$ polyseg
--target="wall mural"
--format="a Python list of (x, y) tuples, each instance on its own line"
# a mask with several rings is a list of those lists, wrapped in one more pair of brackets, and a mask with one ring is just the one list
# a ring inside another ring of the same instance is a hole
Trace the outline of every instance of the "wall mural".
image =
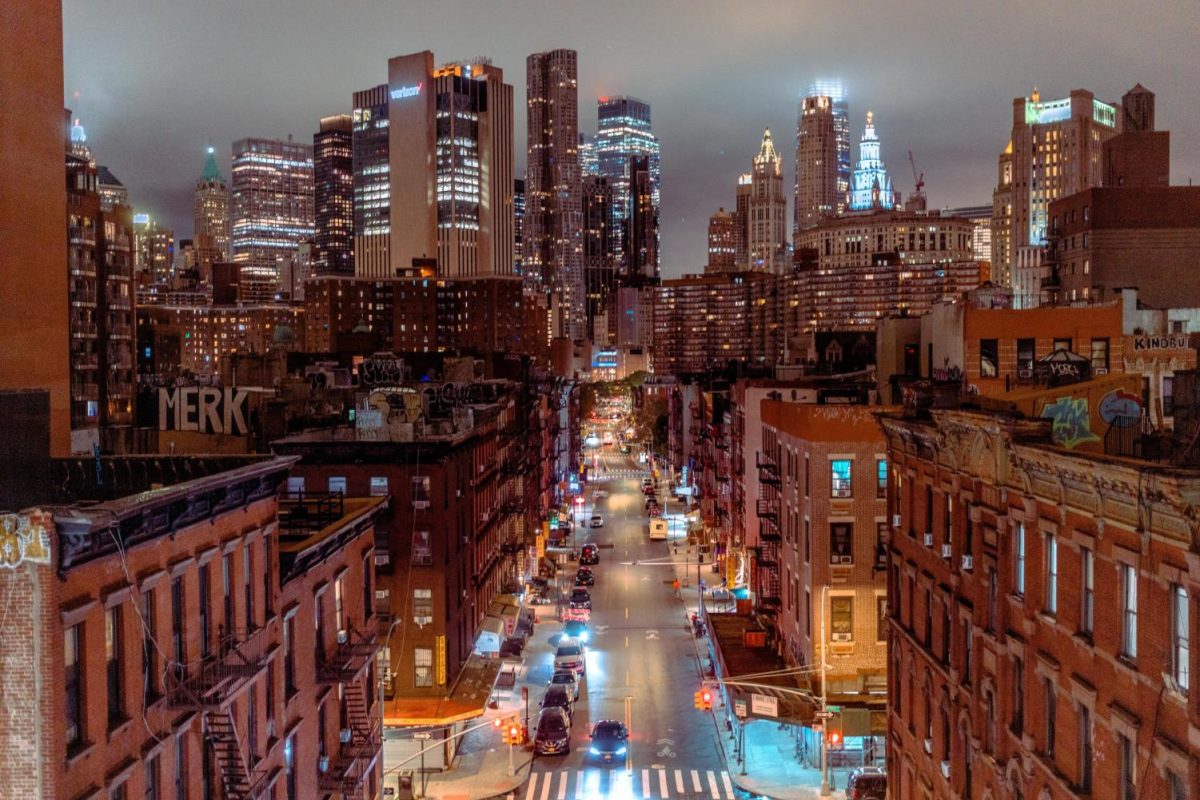
[(1068, 449), (1072, 449), (1082, 444), (1100, 441), (1100, 437), (1090, 430), (1090, 412), (1087, 398), (1064, 396), (1044, 406), (1040, 416), (1052, 420), (1052, 439)]
[(49, 537), (44, 525), (32, 522), (28, 516), (13, 514), (0, 515), (0, 568), (14, 568), (23, 563), (50, 564), (51, 550)]

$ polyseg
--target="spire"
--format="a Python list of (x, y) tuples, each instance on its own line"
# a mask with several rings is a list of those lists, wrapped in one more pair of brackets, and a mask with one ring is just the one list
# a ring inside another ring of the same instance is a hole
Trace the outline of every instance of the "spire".
[(223, 182), (215, 157), (215, 149), (211, 145), (207, 149), (207, 155), (202, 174), (201, 180), (204, 182)]
[(875, 130), (873, 112), (867, 111), (866, 123), (860, 143), (860, 153), (858, 162), (852, 176), (849, 204), (851, 210), (888, 209), (894, 207), (895, 199), (890, 178), (887, 173), (881, 157), (881, 144)]
[(70, 139), (69, 152), (73, 155), (87, 160), (92, 162), (92, 154), (87, 143), (87, 135), (84, 127), (81, 123), (80, 119), (76, 117), (70, 129)]
[(773, 146), (772, 137), (768, 127), (764, 132), (759, 153), (755, 160), (761, 163), (771, 160), (777, 160), (778, 156)]

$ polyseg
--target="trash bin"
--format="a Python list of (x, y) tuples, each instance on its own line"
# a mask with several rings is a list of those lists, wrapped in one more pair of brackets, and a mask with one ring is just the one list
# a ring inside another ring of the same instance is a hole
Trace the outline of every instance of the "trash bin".
[(397, 796), (398, 800), (414, 800), (413, 779), (413, 770), (403, 770), (398, 773), (398, 791)]

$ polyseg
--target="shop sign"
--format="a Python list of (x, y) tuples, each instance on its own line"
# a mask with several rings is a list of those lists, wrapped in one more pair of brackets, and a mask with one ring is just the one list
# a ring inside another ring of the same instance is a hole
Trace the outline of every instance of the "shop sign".
[(1189, 337), (1185, 334), (1173, 334), (1169, 335), (1145, 335), (1133, 337), (1133, 351), (1138, 352), (1153, 350), (1184, 350), (1189, 349)]

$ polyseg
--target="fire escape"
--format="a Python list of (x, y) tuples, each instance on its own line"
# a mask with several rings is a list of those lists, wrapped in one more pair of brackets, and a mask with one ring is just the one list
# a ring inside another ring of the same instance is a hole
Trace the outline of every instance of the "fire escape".
[(225, 800), (248, 800), (264, 796), (268, 785), (265, 771), (256, 769), (248, 759), (230, 707), (232, 698), (267, 667), (265, 652), (269, 642), (265, 627), (250, 632), (239, 631), (221, 638), (209, 654), (196, 663), (173, 666), (166, 676), (166, 692), (168, 705), (175, 709), (196, 711), (201, 715), (203, 735), (219, 775)]
[(759, 452), (756, 456), (756, 465), (759, 471), (760, 495), (756, 502), (756, 514), (759, 520), (759, 542), (756, 548), (757, 572), (757, 591), (760, 605), (764, 611), (774, 612), (781, 606), (780, 553), (781, 537), (780, 522), (780, 488), (781, 482), (778, 467), (770, 458)]
[(361, 633), (351, 627), (339, 632), (337, 648), (321, 660), (317, 678), (320, 685), (342, 685), (344, 707), (343, 724), (339, 734), (339, 749), (335, 756), (322, 760), (319, 766), (319, 791), (337, 793), (345, 800), (365, 799), (365, 781), (379, 755), (381, 747), (381, 720), (371, 715), (370, 708), (373, 701), (373, 690), (365, 684), (369, 681), (367, 666), (374, 658), (379, 646), (374, 634)]

